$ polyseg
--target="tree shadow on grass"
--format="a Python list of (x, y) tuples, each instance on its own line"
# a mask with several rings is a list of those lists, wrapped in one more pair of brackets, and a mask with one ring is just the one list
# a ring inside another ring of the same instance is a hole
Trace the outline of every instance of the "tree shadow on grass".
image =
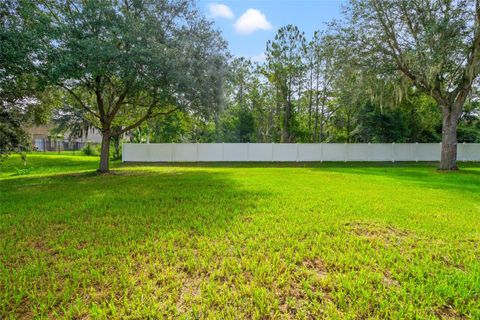
[(156, 167), (164, 167), (227, 168), (308, 168), (314, 171), (323, 172), (330, 172), (353, 175), (379, 176), (429, 188), (470, 192), (480, 194), (480, 163), (476, 162), (459, 163), (460, 170), (453, 172), (444, 172), (437, 170), (438, 162), (324, 162), (217, 162), (201, 162), (199, 163), (130, 163), (122, 164), (122, 167), (137, 167), (141, 166)]
[(343, 174), (385, 178), (395, 180), (415, 186), (419, 186), (432, 189), (450, 190), (460, 192), (467, 192), (476, 194), (480, 194), (480, 167), (473, 164), (460, 164), (461, 169), (459, 171), (449, 172), (441, 171), (437, 170), (436, 164), (401, 163), (399, 164), (390, 164), (385, 166), (377, 165), (360, 165), (350, 166), (344, 165), (312, 168), (312, 170), (317, 171), (333, 172)]
[(4, 186), (0, 196), (2, 204), (0, 211), (4, 221), (10, 225), (28, 220), (27, 226), (20, 228), (25, 235), (42, 234), (51, 227), (52, 223), (62, 225), (70, 232), (94, 231), (98, 234), (96, 240), (112, 241), (125, 239), (138, 240), (147, 235), (179, 229), (200, 233), (207, 233), (216, 228), (228, 228), (230, 222), (238, 216), (247, 212), (256, 206), (256, 200), (269, 198), (270, 194), (263, 191), (246, 190), (230, 177), (228, 172), (210, 172), (198, 170), (192, 171), (177, 170), (169, 172), (139, 171), (118, 171), (111, 175), (98, 175), (92, 172), (72, 174), (53, 175), (45, 177), (24, 177), (10, 181), (8, 188)]
[[(131, 168), (144, 167), (178, 167), (207, 168), (318, 168), (331, 169), (370, 168), (428, 168), (436, 171), (439, 162), (368, 162), (354, 161), (352, 162), (127, 162), (119, 164), (119, 167)], [(480, 162), (459, 162), (460, 171), (466, 171), (478, 173), (480, 176)]]
[[(120, 296), (127, 290), (133, 295), (137, 287), (148, 292), (151, 284), (168, 276), (178, 290), (178, 277), (184, 277), (188, 268), (195, 264), (197, 254), (208, 262), (208, 250), (197, 249), (197, 240), (208, 246), (228, 236), (229, 229), (243, 221), (242, 217), (254, 211), (258, 201), (269, 201), (271, 193), (243, 188), (225, 172), (217, 172), (176, 170), (168, 172), (140, 171), (120, 171), (110, 175), (98, 175), (91, 172), (15, 179), (0, 194), (0, 266), (5, 272), (5, 277), (0, 277), (0, 286), (9, 294), (4, 297), (4, 307), (0, 309), (0, 318), (5, 314), (21, 316), (39, 312), (34, 306), (46, 303), (45, 294), (50, 293), (50, 302), (56, 300), (47, 311), (61, 312), (61, 308), (70, 306), (75, 300), (102, 302), (113, 295)], [(16, 297), (24, 295), (24, 299), (19, 302)], [(129, 280), (142, 281), (135, 285)], [(20, 286), (19, 278), (26, 279)], [(121, 278), (122, 282), (114, 281)]]

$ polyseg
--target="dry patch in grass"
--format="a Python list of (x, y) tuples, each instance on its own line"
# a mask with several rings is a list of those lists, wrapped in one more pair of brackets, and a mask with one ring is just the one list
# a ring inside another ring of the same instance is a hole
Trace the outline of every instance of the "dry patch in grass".
[(463, 316), (462, 316), (454, 309), (449, 306), (445, 306), (435, 311), (435, 314), (438, 318), (446, 320), (452, 320), (463, 319), (467, 319), (467, 317)]
[(409, 231), (396, 228), (392, 226), (385, 226), (378, 224), (373, 223), (357, 222), (352, 222), (345, 225), (348, 231), (350, 231), (358, 236), (360, 236), (369, 239), (384, 239), (405, 238), (411, 235)]
[(400, 283), (392, 277), (391, 273), (389, 271), (387, 271), (385, 272), (384, 273), (382, 281), (383, 283), (386, 287), (399, 287), (400, 285)]
[[(299, 317), (298, 312), (303, 309), (308, 300), (314, 299), (322, 305), (321, 309), (325, 310), (329, 306), (333, 309), (337, 308), (333, 304), (333, 299), (330, 294), (332, 290), (325, 282), (329, 275), (326, 263), (322, 260), (318, 258), (304, 260), (298, 267), (294, 279), (288, 283), (287, 287), (277, 290), (277, 295), (279, 298), (279, 308), (280, 312), (288, 317), (293, 319)], [(319, 315), (317, 313), (314, 317), (311, 313), (307, 318), (314, 319)]]
[(317, 276), (321, 279), (325, 279), (328, 275), (326, 266), (324, 262), (320, 259), (316, 258), (317, 259), (308, 259), (303, 262), (303, 265), (308, 269), (314, 271)]
[(200, 296), (201, 294), (201, 284), (202, 282), (200, 278), (185, 277), (182, 282), (182, 286), (181, 286), (176, 304), (177, 310), (181, 313), (185, 313), (191, 310), (191, 307)]

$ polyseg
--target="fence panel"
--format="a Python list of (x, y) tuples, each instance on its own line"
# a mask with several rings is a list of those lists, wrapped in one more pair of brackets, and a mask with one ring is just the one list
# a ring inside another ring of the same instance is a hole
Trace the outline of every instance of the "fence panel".
[(372, 144), (370, 145), (369, 154), (369, 160), (366, 161), (392, 161), (392, 144), (380, 143), (376, 144)]
[(150, 147), (147, 152), (148, 161), (153, 162), (166, 162), (173, 161), (175, 160), (174, 153), (174, 144), (150, 144), (149, 143)]
[[(170, 143), (160, 144), (123, 144), (122, 158), (124, 162), (210, 162), (225, 161), (229, 162), (240, 161), (261, 161), (290, 162), (300, 161), (304, 162), (313, 161), (439, 161), (441, 148), (441, 143), (395, 143), (391, 144), (381, 143), (368, 144), (364, 143), (352, 144), (333, 143), (319, 144), (291, 144), (255, 143), (190, 143), (178, 144)], [(480, 161), (480, 144), (458, 144), (458, 161)]]
[(250, 143), (248, 146), (248, 161), (258, 161), (260, 162), (273, 161), (273, 148), (274, 144), (270, 143)]
[(319, 161), (323, 161), (322, 151), (323, 145), (323, 144), (299, 144), (298, 147), (298, 161), (306, 162)]
[(464, 161), (479, 161), (480, 159), (480, 144), (470, 143), (461, 143), (463, 144), (458, 144), (458, 146), (459, 160)]
[(222, 144), (218, 143), (214, 143), (208, 144), (198, 144), (198, 161), (202, 162), (223, 161), (223, 149)]
[(244, 161), (248, 161), (248, 144), (246, 143), (224, 143), (223, 146), (223, 152), (224, 154), (223, 161), (231, 162)]
[(197, 144), (191, 143), (183, 143), (179, 144), (172, 144), (173, 152), (172, 154), (173, 156), (174, 161), (181, 162), (194, 162), (198, 161), (197, 156), (198, 156), (197, 151)]
[(436, 161), (440, 160), (441, 148), (441, 144), (439, 143), (428, 143), (420, 144), (419, 142), (416, 149), (416, 153), (417, 161)]
[(322, 149), (322, 161), (346, 161), (347, 152), (346, 147), (348, 145), (344, 144), (333, 143), (329, 143), (327, 144), (323, 144)]
[(370, 159), (370, 153), (371, 145), (364, 143), (359, 143), (357, 144), (346, 144), (346, 150), (345, 161), (369, 161)]
[(297, 144), (287, 143), (283, 144), (274, 144), (273, 147), (273, 161), (286, 162), (293, 162), (297, 161)]
[(122, 161), (127, 162), (150, 162), (149, 151), (151, 147), (152, 146), (145, 144), (123, 144), (122, 151)]
[(407, 143), (397, 143), (399, 144), (392, 143), (392, 161), (413, 161), (411, 160), (417, 161), (416, 158), (416, 146), (415, 144)]

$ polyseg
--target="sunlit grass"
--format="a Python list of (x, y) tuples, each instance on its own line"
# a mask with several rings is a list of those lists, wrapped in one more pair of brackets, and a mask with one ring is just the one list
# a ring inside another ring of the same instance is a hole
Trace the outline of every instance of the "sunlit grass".
[(23, 165), (16, 155), (2, 165), (0, 187), (0, 318), (154, 318), (346, 318), (365, 319), (480, 318), (480, 166), (476, 164), (463, 165), (459, 173), (437, 173), (434, 164), (361, 164), (347, 163), (313, 164), (231, 164), (125, 165), (113, 162), (114, 175), (97, 175), (98, 157), (50, 155), (30, 155), (27, 165), (33, 168), (28, 175), (14, 176), (14, 168)]

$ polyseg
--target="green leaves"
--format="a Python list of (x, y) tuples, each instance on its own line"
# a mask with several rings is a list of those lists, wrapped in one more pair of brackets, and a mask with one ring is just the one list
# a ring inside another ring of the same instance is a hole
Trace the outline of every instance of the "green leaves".
[(19, 150), (21, 148), (27, 148), (30, 143), (27, 135), (24, 130), (22, 126), (22, 122), (23, 116), (17, 112), (9, 110), (4, 109), (0, 111), (0, 163), (12, 152)]
[[(190, 1), (182, 0), (156, 1), (98, 1), (90, 0), (79, 2), (55, 0), (45, 0), (37, 3), (19, 3), (21, 21), (29, 21), (22, 33), (38, 35), (33, 41), (36, 45), (35, 58), (33, 65), (40, 79), (48, 85), (61, 89), (65, 97), (59, 115), (78, 132), (90, 126), (100, 128), (107, 140), (112, 136), (118, 136), (137, 127), (147, 120), (178, 109), (201, 113), (214, 106), (209, 102), (219, 100), (223, 78), (222, 68), (226, 52), (225, 42)], [(212, 92), (209, 87), (212, 83), (218, 82), (218, 92)]]

